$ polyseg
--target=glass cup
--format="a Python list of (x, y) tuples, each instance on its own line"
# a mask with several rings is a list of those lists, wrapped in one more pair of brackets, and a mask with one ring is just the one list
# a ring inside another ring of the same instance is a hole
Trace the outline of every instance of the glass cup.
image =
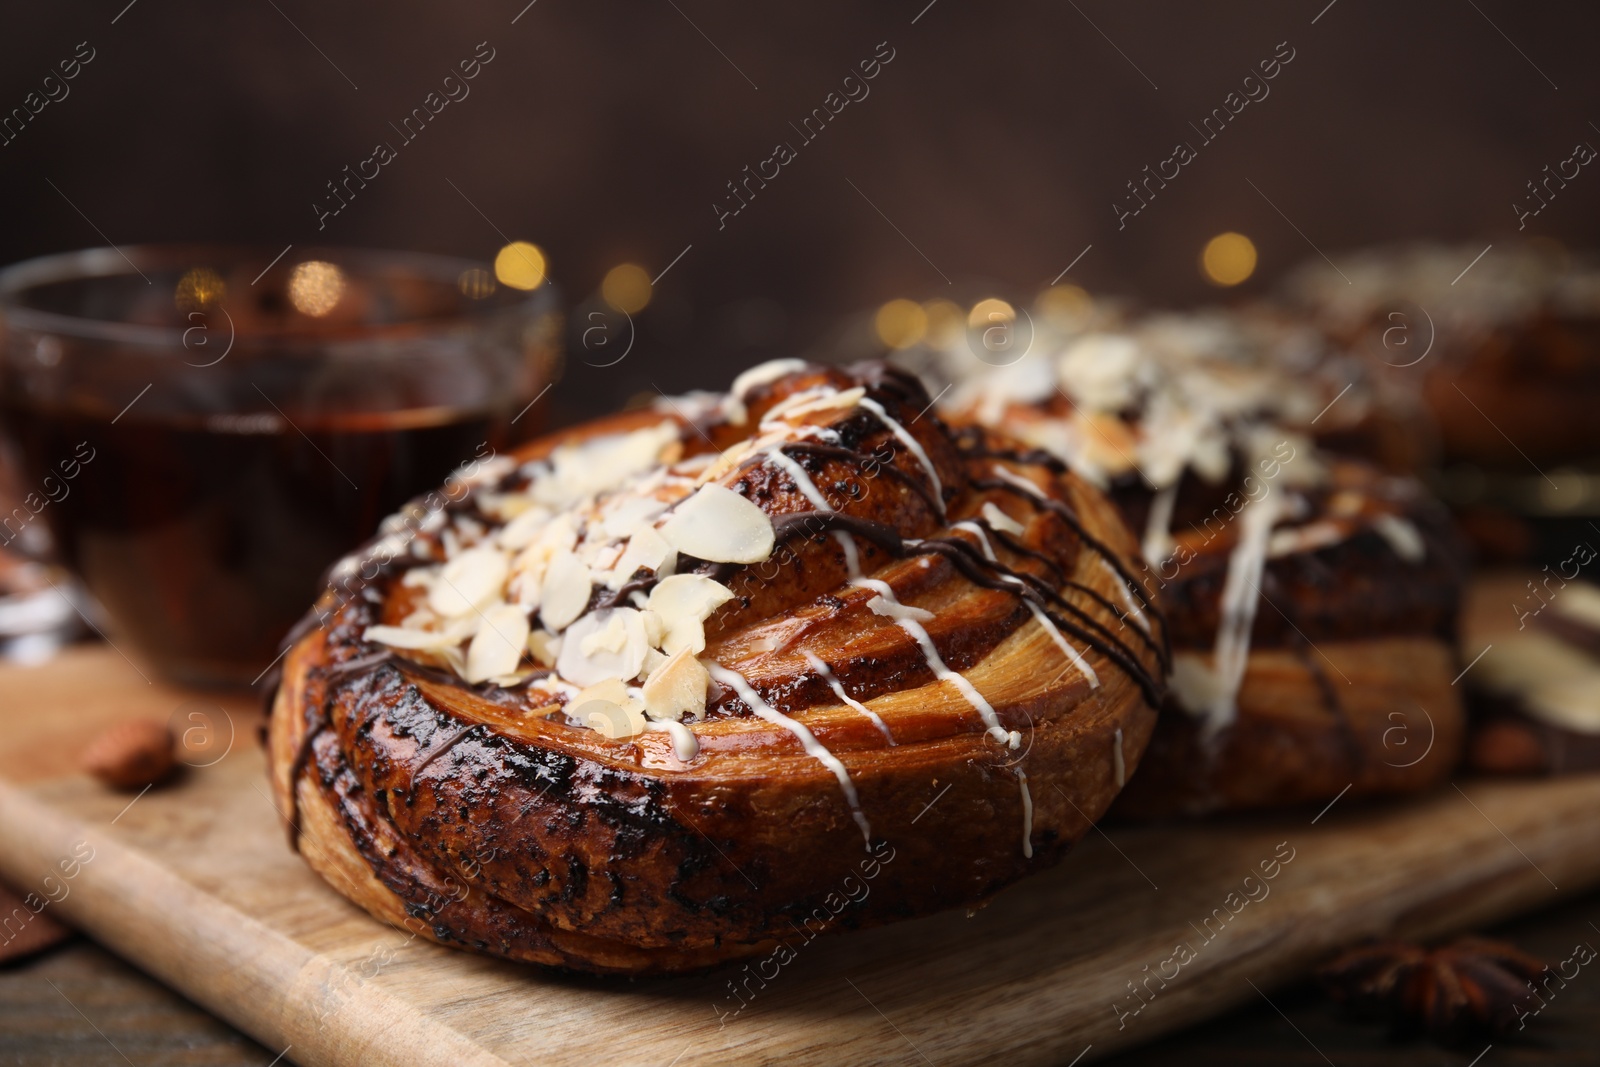
[(504, 287), (480, 264), (438, 256), (357, 250), (150, 246), (85, 251), (36, 259), (0, 271), (0, 430), (20, 462), (24, 504), (0, 519), (0, 545), (24, 546), (28, 527), (44, 524), (58, 557), (81, 577), (113, 621), (111, 638), (173, 679), (190, 684), (249, 684), (276, 660), (280, 639), (313, 602), (322, 570), (373, 532), (382, 518), (465, 462), (480, 461), (528, 435), (534, 419), (522, 416), (558, 370), (560, 318), (550, 285), (526, 291)]

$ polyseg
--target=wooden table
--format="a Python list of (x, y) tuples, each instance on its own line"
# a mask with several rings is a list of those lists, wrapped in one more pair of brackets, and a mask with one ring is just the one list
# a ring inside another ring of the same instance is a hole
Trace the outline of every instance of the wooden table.
[[(266, 1067), (280, 1050), (268, 1050), (84, 938), (0, 971), (0, 1064), (28, 1067), (95, 1067), (124, 1061), (112, 1051), (113, 1044), (132, 1064), (183, 1067)], [(1193, 1067), (1197, 1064), (1250, 1064), (1323, 1067), (1330, 1061), (1340, 1067), (1464, 1067), (1479, 1050), (1464, 1055), (1434, 1047), (1425, 1041), (1391, 1042), (1379, 1026), (1349, 1023), (1316, 988), (1305, 984), (1273, 994), (1273, 1005), (1255, 1004), (1100, 1062), (1113, 1067)], [(1576, 981), (1537, 1018), (1526, 1041), (1498, 1044), (1476, 1067), (1574, 1067), (1594, 1064), (1600, 1039), (1600, 978)], [(1600, 945), (1587, 924), (1600, 921), (1600, 894), (1593, 894), (1499, 927), (1491, 932), (1545, 958), (1563, 958), (1584, 934)], [(293, 1063), (292, 1049), (279, 1064)]]
[[(1543, 907), (1542, 917), (1511, 928), (1531, 948), (1558, 960), (1595, 932), (1596, 897), (1557, 902), (1600, 882), (1600, 779), (1522, 784), (1463, 783), (1516, 839), (1503, 841), (1454, 790), (1403, 804), (1337, 810), (1316, 826), (1309, 811), (1191, 826), (1113, 828), (1088, 839), (1063, 867), (1008, 891), (974, 921), (951, 915), (817, 943), (782, 995), (754, 1018), (756, 1046), (704, 1043), (680, 1064), (731, 1062), (781, 1033), (791, 1009), (817, 1020), (848, 1016), (789, 1062), (973, 1062), (964, 1035), (1003, 1047), (1029, 1026), (1028, 1062), (1068, 1063), (1092, 1041), (1092, 1060), (1141, 1040), (1120, 1062), (1268, 1062), (1465, 1063), (1471, 1059), (1420, 1044), (1391, 1048), (1379, 1030), (1341, 1025), (1330, 1006), (1294, 981), (1343, 939), (1388, 929), (1432, 935)], [(187, 904), (142, 913), (168, 929), (129, 928), (119, 880), (63, 901), (61, 917), (86, 923), (263, 1036), (286, 1011), (316, 1009), (315, 989), (262, 986), (281, 1002), (269, 1013), (237, 994), (217, 996), (218, 982), (248, 990), (266, 974), (254, 953), (240, 950), (200, 983), (175, 960), (216, 968), (203, 943), (164, 953), (198, 908), (241, 907), (284, 963), (284, 947), (316, 950), (292, 969), (336, 969), (394, 933), (360, 916), (308, 874), (285, 848), (264, 806), (257, 818), (207, 825), (225, 805), (240, 809), (261, 773), (250, 699), (201, 697), (147, 682), (106, 646), (84, 646), (35, 672), (0, 666), (0, 713), (14, 742), (0, 750), (0, 773), (13, 821), (0, 829), (18, 850), (37, 842), (36, 827), (15, 824), (18, 811), (92, 820), (107, 849), (89, 872), (161, 870)], [(83, 942), (0, 973), (0, 1062), (269, 1063), (289, 1045), (257, 1046), (94, 947)], [(529, 972), (418, 944), (407, 962), (410, 986), (382, 975), (379, 1004), (421, 995), (408, 1023), (427, 1033), (431, 1013), (448, 1011), (453, 1033), (492, 1035), (524, 1017), (496, 1015), (493, 1003), (562, 1004), (569, 1041), (584, 1012), (649, 1000), (650, 990), (576, 990)], [(1305, 852), (1239, 938), (1210, 947), (1195, 980), (1151, 1005), (1135, 1033), (1119, 1037), (1105, 1010), (1124, 970), (1134, 974), (1189, 916), (1238, 880), (1237, 864), (1278, 834), (1280, 817)], [(196, 699), (221, 706), (235, 728), (233, 754), (128, 808), (72, 772), (85, 736), (128, 715), (181, 718)], [(1495, 1062), (1593, 1062), (1595, 979), (1586, 975), (1537, 1020), (1535, 1044), (1491, 1049)], [(981, 1009), (996, 1027), (951, 1022), (953, 1007), (918, 1007), (923, 989), (936, 984), (960, 997), (1001, 997)], [(249, 846), (197, 867), (178, 845), (190, 839), (216, 846), (237, 826)], [(851, 1004), (815, 989), (823, 975), (844, 989), (840, 973), (853, 974), (879, 999)], [(632, 1028), (708, 1026), (667, 1017), (670, 997)], [(1, 852), (0, 867), (30, 871), (43, 852)], [(444, 979), (473, 981), (474, 998), (461, 1001), (434, 988)], [(229, 862), (270, 874), (271, 886), (242, 886)], [(280, 893), (293, 893), (303, 911), (274, 914), (269, 903)], [(998, 1016), (1017, 994), (1034, 998), (1007, 1023)], [(1176, 1037), (1162, 1034), (1220, 1013), (1221, 1017)], [(677, 1035), (660, 1062), (691, 1051)], [(617, 1062), (653, 1062), (638, 1044)], [(364, 1040), (360, 1017), (344, 1021), (356, 1045)], [(569, 1044), (549, 1061), (581, 1062)], [(327, 1045), (311, 1059), (333, 1063)], [(586, 1025), (608, 1026), (602, 1011)], [(828, 1059), (845, 1042), (852, 1052)]]

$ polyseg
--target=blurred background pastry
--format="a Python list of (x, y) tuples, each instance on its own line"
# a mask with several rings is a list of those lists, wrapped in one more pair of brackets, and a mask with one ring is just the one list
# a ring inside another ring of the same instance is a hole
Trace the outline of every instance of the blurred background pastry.
[(1344, 279), (1332, 274), (1321, 261), (1309, 262), (1286, 278), (1283, 290), (1290, 303), (1366, 359), (1370, 372), (1396, 393), (1410, 393), (1426, 411), (1438, 444), (1437, 490), (1454, 507), (1484, 560), (1552, 560), (1564, 556), (1587, 522), (1600, 514), (1600, 424), (1592, 415), (1600, 406), (1600, 264), (1592, 254), (1571, 252), (1552, 240), (1500, 241), (1490, 246), (1419, 244), (1377, 248), (1338, 256)]
[(949, 419), (997, 427), (1057, 457), (1108, 492), (1141, 537), (1147, 572), (1158, 584), (1171, 621), (1174, 650), (1173, 685), (1143, 770), (1118, 805), (1127, 814), (1156, 815), (1269, 806), (1331, 798), (1348, 787), (1355, 796), (1411, 791), (1440, 782), (1458, 757), (1464, 725), (1454, 641), (1455, 615), (1465, 564), (1446, 515), (1418, 483), (1319, 447), (1319, 421), (1347, 401), (1342, 427), (1352, 431), (1371, 419), (1370, 394), (1341, 386), (1342, 364), (1315, 330), (1267, 332), (1275, 320), (1216, 312), (1198, 316), (1166, 314), (1134, 318), (1121, 328), (1053, 339), (998, 369), (983, 368), (952, 388), (943, 406)]

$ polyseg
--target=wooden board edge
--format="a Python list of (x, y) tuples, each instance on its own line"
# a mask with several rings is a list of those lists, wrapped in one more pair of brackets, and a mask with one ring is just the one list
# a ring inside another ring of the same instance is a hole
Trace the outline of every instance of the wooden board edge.
[[(85, 932), (107, 948), (272, 1049), (283, 1050), (304, 1067), (332, 1067), (355, 1062), (380, 1067), (512, 1067), (504, 1059), (380, 989), (339, 962), (306, 949), (245, 914), (227, 906), (118, 840), (115, 830), (91, 828), (61, 816), (10, 783), (0, 780), (0, 871), (21, 893), (37, 893), (53, 916)], [(327, 1022), (342, 1017), (362, 1020), (363, 1034)]]

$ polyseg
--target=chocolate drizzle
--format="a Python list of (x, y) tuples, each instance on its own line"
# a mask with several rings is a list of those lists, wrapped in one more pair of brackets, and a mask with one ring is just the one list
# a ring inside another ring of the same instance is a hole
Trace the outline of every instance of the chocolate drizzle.
[(909, 487), (927, 504), (931, 512), (936, 515), (942, 514), (943, 510), (930, 488), (922, 477), (892, 464), (885, 463), (877, 456), (839, 446), (810, 441), (784, 442), (778, 449), (786, 454), (814, 455), (839, 460), (860, 466), (872, 464), (874, 469), (888, 474)]
[[(983, 557), (974, 545), (959, 537), (949, 536), (907, 541), (894, 528), (878, 522), (838, 512), (809, 511), (782, 515), (773, 520), (778, 541), (803, 533), (809, 536), (839, 530), (865, 539), (899, 559), (925, 554), (937, 554), (946, 558), (965, 579), (982, 588), (1009, 593), (1031, 601), (1043, 611), (1052, 623), (1115, 663), (1134, 680), (1153, 707), (1159, 704), (1164, 689), (1160, 680), (1143, 666), (1134, 650), (1084, 610), (1066, 600), (1037, 577)], [(1161, 657), (1165, 650), (1137, 628), (1133, 629)], [(1051, 610), (1052, 604), (1081, 620), (1081, 625)]]
[(1145, 589), (1124, 566), (1120, 557), (1101, 541), (1088, 532), (1076, 515), (1065, 503), (1038, 494), (1030, 493), (1006, 481), (997, 480), (974, 480), (972, 484), (974, 488), (1007, 491), (1049, 509), (1065, 521), (1085, 544), (1102, 557), (1133, 592), (1145, 608), (1151, 610), (1153, 616), (1159, 619), (1160, 615), (1153, 600)]

